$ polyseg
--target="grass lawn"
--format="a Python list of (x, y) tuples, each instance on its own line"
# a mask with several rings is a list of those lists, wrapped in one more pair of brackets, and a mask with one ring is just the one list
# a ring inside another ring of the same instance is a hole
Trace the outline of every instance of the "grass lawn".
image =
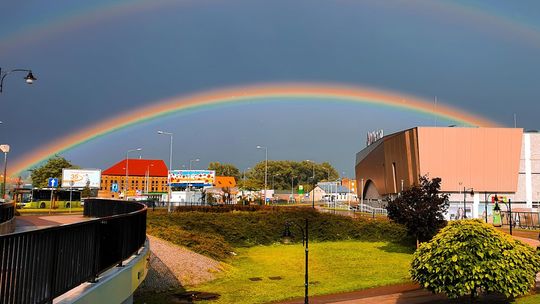
[(516, 299), (513, 303), (520, 304), (535, 304), (540, 303), (540, 294), (534, 294), (536, 295), (527, 296)]
[[(309, 267), (310, 295), (328, 294), (355, 290), (384, 285), (400, 283), (409, 281), (408, 271), (412, 255), (412, 249), (386, 242), (339, 241), (334, 242), (310, 243), (309, 254)], [(196, 290), (221, 294), (221, 299), (210, 303), (264, 303), (298, 297), (302, 297), (304, 293), (304, 250), (301, 244), (289, 245), (258, 246), (238, 249), (238, 256), (233, 259), (230, 269), (219, 279), (192, 289)], [(281, 280), (272, 280), (268, 277), (281, 277)], [(260, 278), (260, 281), (251, 281), (250, 278)]]

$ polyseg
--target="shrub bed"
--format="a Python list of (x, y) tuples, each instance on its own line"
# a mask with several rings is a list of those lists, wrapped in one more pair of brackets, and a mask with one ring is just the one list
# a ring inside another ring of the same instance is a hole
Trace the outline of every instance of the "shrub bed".
[[(351, 240), (406, 242), (411, 245), (411, 239), (407, 236), (407, 232), (404, 226), (391, 222), (385, 219), (356, 219), (325, 213), (320, 213), (308, 208), (273, 208), (273, 209), (254, 212), (235, 211), (226, 213), (206, 212), (179, 212), (168, 214), (164, 211), (149, 212), (148, 221), (148, 233), (189, 248), (195, 251), (221, 260), (226, 259), (233, 247), (248, 247), (258, 245), (269, 245), (280, 241), (286, 222), (295, 222), (303, 226), (305, 217), (309, 220), (309, 233), (310, 241), (328, 241)], [(301, 232), (293, 227), (291, 231), (296, 237), (296, 241), (301, 241)]]

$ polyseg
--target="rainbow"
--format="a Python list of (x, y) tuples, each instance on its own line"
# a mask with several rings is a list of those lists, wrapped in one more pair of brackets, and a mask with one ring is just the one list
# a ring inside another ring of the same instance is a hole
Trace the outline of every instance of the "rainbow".
[(262, 102), (269, 99), (306, 100), (328, 100), (353, 103), (383, 105), (395, 108), (430, 114), (446, 119), (470, 125), (488, 127), (495, 127), (499, 124), (482, 117), (439, 103), (435, 109), (433, 101), (427, 101), (418, 97), (363, 87), (356, 87), (322, 84), (286, 83), (288, 84), (267, 84), (244, 87), (235, 87), (205, 92), (188, 96), (176, 96), (107, 120), (60, 139), (45, 147), (25, 155), (14, 162), (10, 169), (10, 175), (14, 176), (42, 162), (52, 156), (63, 152), (94, 139), (133, 125), (182, 111), (216, 107), (228, 105)]
[[(170, 9), (171, 6), (185, 6), (196, 5), (196, 1), (160, 0), (121, 0), (117, 2), (109, 2), (69, 12), (65, 12), (57, 17), (29, 25), (17, 31), (7, 33), (0, 37), (0, 54), (16, 50), (29, 44), (39, 41), (47, 41), (51, 36), (60, 35), (66, 32), (88, 27), (104, 21), (113, 20), (120, 17), (133, 15), (151, 10)], [(487, 11), (467, 3), (415, 0), (411, 0), (406, 3), (419, 13), (431, 16), (435, 15), (439, 18), (444, 17), (450, 20), (462, 20), (493, 34), (499, 36), (509, 37), (518, 38), (521, 42), (529, 44), (535, 47), (540, 47), (540, 31), (523, 20), (510, 15), (506, 15), (492, 11)]]

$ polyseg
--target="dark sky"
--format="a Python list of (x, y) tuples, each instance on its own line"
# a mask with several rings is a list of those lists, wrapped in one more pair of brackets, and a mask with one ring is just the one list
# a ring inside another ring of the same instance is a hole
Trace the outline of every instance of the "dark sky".
[[(421, 96), (429, 100), (437, 96), (439, 101), (492, 119), (508, 126), (513, 126), (513, 114), (517, 114), (518, 126), (527, 129), (538, 129), (540, 84), (540, 3), (536, 1), (353, 1), (281, 0), (263, 1), (82, 1), (64, 0), (36, 1), (1, 1), (0, 6), (0, 68), (31, 68), (39, 79), (31, 88), (23, 83), (24, 74), (8, 75), (0, 101), (0, 142), (12, 145), (10, 159), (14, 160), (61, 137), (127, 111), (170, 97), (226, 87), (272, 82), (322, 82), (372, 87)], [(331, 102), (313, 104), (306, 101), (271, 101), (261, 104), (225, 107), (169, 116), (118, 131), (75, 148), (63, 154), (78, 165), (104, 169), (124, 157), (127, 149), (143, 147), (142, 157), (168, 159), (168, 140), (155, 134), (157, 129), (164, 129), (175, 133), (175, 168), (188, 163), (189, 159), (201, 158), (201, 168), (211, 161), (232, 162), (243, 170), (265, 157), (255, 146), (268, 145), (270, 159), (283, 159), (329, 161), (341, 172), (352, 177), (355, 153), (364, 147), (366, 132), (382, 128), (388, 133), (418, 125), (434, 125), (434, 117), (385, 107), (343, 104)]]

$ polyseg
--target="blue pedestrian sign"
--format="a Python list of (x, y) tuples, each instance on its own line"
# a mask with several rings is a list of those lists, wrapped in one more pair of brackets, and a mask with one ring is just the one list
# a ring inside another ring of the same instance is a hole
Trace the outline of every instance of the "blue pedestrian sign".
[(58, 178), (49, 178), (48, 181), (48, 187), (54, 188), (58, 187), (59, 183), (58, 182)]
[(111, 183), (111, 191), (116, 193), (117, 192), (119, 191), (119, 188), (117, 183), (113, 183), (112, 185)]

